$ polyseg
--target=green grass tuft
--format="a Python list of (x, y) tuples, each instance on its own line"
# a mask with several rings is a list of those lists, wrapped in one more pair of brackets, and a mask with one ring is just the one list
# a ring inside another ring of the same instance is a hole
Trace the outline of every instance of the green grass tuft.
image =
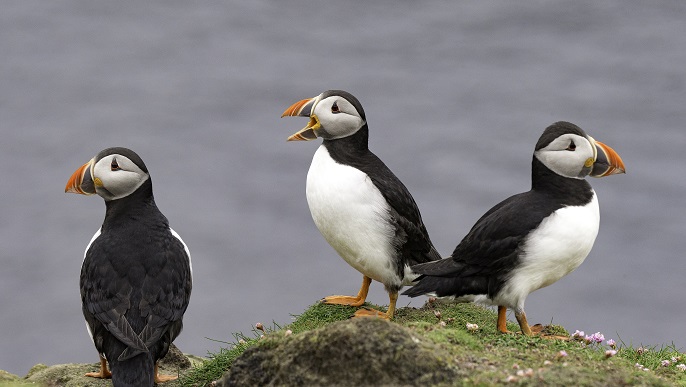
[[(620, 342), (616, 356), (606, 357), (606, 350), (611, 349), (605, 344), (588, 344), (581, 340), (564, 341), (538, 337), (527, 337), (520, 334), (500, 334), (496, 329), (497, 314), (492, 310), (471, 304), (457, 304), (441, 302), (431, 302), (420, 308), (398, 308), (394, 321), (442, 347), (451, 355), (455, 366), (469, 370), (467, 378), (455, 381), (455, 385), (488, 385), (512, 382), (522, 384), (563, 385), (648, 385), (652, 386), (669, 385), (686, 386), (686, 373), (675, 366), (686, 363), (686, 356), (673, 346), (645, 348), (634, 348)], [(234, 341), (210, 356), (209, 360), (192, 370), (178, 382), (183, 386), (206, 386), (218, 379), (230, 368), (236, 358), (251, 346), (273, 342), (260, 340), (261, 335), (283, 335), (288, 329), (295, 335), (307, 331), (320, 328), (334, 322), (350, 318), (358, 308), (316, 303), (299, 315), (294, 316), (294, 322), (282, 328), (276, 324), (262, 332), (253, 328), (251, 335), (235, 334)], [(545, 332), (550, 335), (570, 336), (562, 326), (547, 326)], [(508, 330), (518, 332), (519, 328), (516, 323), (508, 322)], [(467, 330), (467, 324), (478, 324), (478, 329)], [(669, 360), (669, 365), (664, 365), (663, 360)], [(374, 305), (367, 306), (382, 309)]]

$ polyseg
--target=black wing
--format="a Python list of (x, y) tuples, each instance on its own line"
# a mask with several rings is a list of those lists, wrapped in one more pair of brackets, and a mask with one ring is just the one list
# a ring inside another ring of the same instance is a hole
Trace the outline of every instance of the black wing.
[(423, 222), (418, 206), (407, 188), (380, 159), (370, 152), (363, 168), (359, 168), (369, 176), (372, 182), (378, 189), (390, 207), (390, 215), (396, 229), (396, 246), (402, 258), (398, 269), (400, 273), (404, 273), (404, 265), (414, 265), (441, 259), (440, 255), (431, 242), (428, 232)]

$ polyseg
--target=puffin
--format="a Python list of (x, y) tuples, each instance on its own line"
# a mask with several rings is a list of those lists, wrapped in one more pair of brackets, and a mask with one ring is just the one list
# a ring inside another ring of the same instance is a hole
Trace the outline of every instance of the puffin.
[(150, 175), (142, 159), (132, 150), (121, 147), (106, 148), (75, 171), (68, 181), (64, 192), (86, 195), (96, 194), (104, 199), (106, 208), (104, 221), (87, 246), (82, 264), (80, 278), (80, 292), (83, 312), (88, 332), (100, 356), (100, 371), (85, 375), (97, 378), (112, 378), (113, 386), (148, 386), (176, 379), (176, 376), (160, 375), (156, 362), (165, 356), (172, 342), (182, 330), (182, 319), (189, 303), (192, 286), (191, 256), (187, 246), (155, 204)]
[(382, 283), (389, 295), (389, 305), (386, 312), (363, 307), (355, 312), (354, 317), (377, 317), (391, 320), (395, 312), (398, 293), (403, 286), (411, 285), (417, 276), (410, 268), (414, 265), (437, 260), (441, 258), (432, 244), (416, 203), (409, 191), (396, 176), (368, 147), (369, 130), (364, 110), (358, 99), (348, 92), (340, 90), (328, 90), (313, 98), (305, 99), (295, 103), (285, 110), (282, 117), (291, 116), (309, 117), (309, 123), (302, 129), (289, 137), (287, 141), (309, 141), (319, 137), (324, 140), (315, 153), (307, 175), (306, 198), (314, 222), (324, 238), (347, 263), (363, 275), (362, 286), (356, 296), (331, 295), (321, 300), (326, 304), (360, 306), (364, 304), (372, 280)]
[(526, 297), (532, 292), (550, 285), (574, 270), (583, 262), (591, 250), (599, 230), (600, 213), (597, 196), (585, 176), (603, 177), (626, 172), (621, 157), (609, 146), (593, 139), (578, 126), (561, 120), (547, 127), (536, 144), (532, 161), (531, 190), (507, 198), (486, 212), (476, 223), (456, 247), (451, 256), (441, 260), (412, 266), (414, 272), (421, 274), (416, 285), (402, 294), (412, 297), (426, 295), (453, 298), (458, 302), (475, 302), (498, 307), (497, 330), (507, 334), (506, 308), (512, 309), (522, 333), (529, 336), (540, 333), (539, 325), (534, 333), (527, 321), (524, 306)]

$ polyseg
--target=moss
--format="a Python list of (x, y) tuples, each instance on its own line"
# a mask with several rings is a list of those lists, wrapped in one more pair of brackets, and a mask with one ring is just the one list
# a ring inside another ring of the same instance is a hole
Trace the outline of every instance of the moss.
[(48, 366), (44, 364), (39, 363), (39, 364), (34, 365), (28, 372), (26, 377), (28, 378), (35, 374), (36, 373), (48, 368)]
[(418, 382), (425, 384), (447, 383), (458, 375), (458, 367), (452, 363), (452, 357), (428, 340), (419, 339), (408, 329), (383, 320), (370, 318), (349, 320), (334, 323), (329, 326), (295, 336), (273, 338), (249, 349), (233, 363), (231, 371), (218, 385), (232, 386), (249, 385), (281, 385), (285, 386), (318, 385), (405, 385)]

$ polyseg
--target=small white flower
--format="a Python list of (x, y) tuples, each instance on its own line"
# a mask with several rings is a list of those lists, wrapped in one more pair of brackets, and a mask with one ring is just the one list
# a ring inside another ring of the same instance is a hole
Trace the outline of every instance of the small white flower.
[(544, 366), (548, 366), (552, 364), (552, 362), (548, 360), (545, 360), (543, 364)]
[(613, 339), (609, 339), (607, 342), (607, 345), (611, 347), (613, 349), (617, 348), (616, 347), (616, 343)]
[(466, 326), (467, 330), (471, 332), (473, 332), (479, 329), (479, 326), (476, 324), (467, 323)]
[(614, 356), (618, 353), (617, 352), (616, 350), (606, 350), (605, 353), (606, 358), (609, 358)]
[(438, 325), (442, 327), (444, 327), (448, 324), (444, 321), (439, 321)]
[(662, 360), (661, 362), (661, 366), (666, 367), (670, 365), (670, 360)]
[(686, 371), (686, 364), (682, 364), (684, 363), (676, 365), (676, 368), (682, 371)]
[(292, 330), (289, 329), (285, 331), (285, 336), (289, 336), (293, 333)]
[(584, 338), (585, 334), (584, 331), (581, 331), (577, 330), (572, 334), (572, 338), (579, 339)]

